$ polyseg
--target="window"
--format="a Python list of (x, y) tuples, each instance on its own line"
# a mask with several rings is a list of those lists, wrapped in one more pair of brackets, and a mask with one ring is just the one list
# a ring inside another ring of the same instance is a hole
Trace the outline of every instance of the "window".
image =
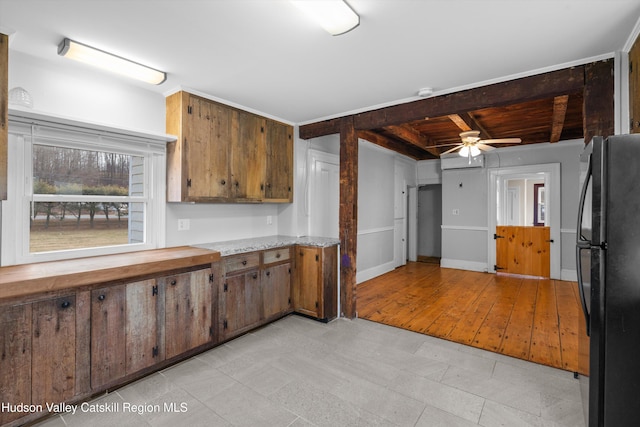
[(9, 199), (3, 206), (2, 237), (2, 265), (6, 265), (122, 252), (160, 247), (164, 242), (154, 230), (162, 229), (164, 224), (163, 191), (153, 182), (161, 182), (164, 163), (164, 140), (159, 141), (139, 134), (130, 134), (72, 125), (15, 117), (10, 114), (9, 139)]

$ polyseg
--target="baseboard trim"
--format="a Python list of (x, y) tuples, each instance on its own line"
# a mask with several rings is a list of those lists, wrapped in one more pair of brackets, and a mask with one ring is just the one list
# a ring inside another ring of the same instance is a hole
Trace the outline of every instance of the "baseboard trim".
[(356, 274), (356, 283), (358, 284), (365, 281), (372, 279), (395, 269), (395, 266), (393, 261), (387, 263), (376, 266), (363, 271), (358, 271)]
[(488, 272), (488, 267), (487, 263), (462, 260), (450, 259), (442, 258), (440, 263), (441, 267), (446, 268), (451, 268), (465, 270), (481, 272)]
[(576, 270), (562, 269), (561, 272), (560, 280), (567, 281), (577, 281), (577, 274)]

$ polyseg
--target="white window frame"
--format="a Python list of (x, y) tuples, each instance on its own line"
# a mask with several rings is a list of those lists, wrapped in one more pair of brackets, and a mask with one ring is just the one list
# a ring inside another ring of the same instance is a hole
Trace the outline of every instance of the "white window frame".
[[(164, 247), (165, 203), (165, 179), (166, 143), (174, 138), (167, 135), (156, 135), (118, 129), (96, 124), (91, 124), (19, 110), (9, 112), (9, 131), (8, 200), (2, 203), (2, 227), (0, 257), (0, 266), (122, 253)], [(110, 246), (31, 253), (29, 249), (30, 217), (31, 203), (54, 200), (97, 202), (116, 201), (144, 204), (144, 242)], [(32, 149), (34, 144), (86, 150), (113, 152), (142, 157), (144, 166), (143, 195), (129, 196), (101, 196), (33, 194)]]

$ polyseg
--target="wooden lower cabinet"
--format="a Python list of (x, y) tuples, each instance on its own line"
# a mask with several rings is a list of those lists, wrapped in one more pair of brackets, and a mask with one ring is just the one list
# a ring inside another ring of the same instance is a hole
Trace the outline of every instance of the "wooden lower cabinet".
[[(12, 405), (41, 405), (45, 408), (47, 403), (56, 403), (71, 399), (76, 393), (76, 307), (74, 294), (20, 305), (0, 305), (0, 349), (2, 356), (0, 360), (0, 403)], [(0, 412), (0, 424), (5, 424), (29, 414), (11, 410)]]
[(258, 269), (254, 269), (249, 271), (233, 274), (225, 277), (224, 283), (222, 283), (219, 292), (219, 298), (220, 302), (219, 309), (220, 316), (219, 327), (220, 337), (224, 340), (234, 337), (257, 325), (263, 317), (261, 312), (262, 307), (260, 285), (260, 273)]
[(337, 317), (337, 246), (326, 247), (296, 246), (296, 276), (294, 281), (293, 298), (295, 311), (327, 322)]
[(167, 359), (171, 358), (207, 343), (213, 338), (213, 277), (211, 268), (178, 274), (164, 278), (165, 300), (165, 316), (164, 323), (166, 354)]
[(264, 318), (268, 319), (286, 312), (290, 311), (291, 305), (291, 263), (286, 263), (265, 268), (262, 274), (261, 283), (261, 287)]
[(31, 362), (32, 366), (32, 403), (46, 406), (47, 403), (56, 402), (62, 402), (70, 399), (75, 396), (76, 372), (76, 324), (75, 295), (57, 298), (33, 303), (33, 334)]

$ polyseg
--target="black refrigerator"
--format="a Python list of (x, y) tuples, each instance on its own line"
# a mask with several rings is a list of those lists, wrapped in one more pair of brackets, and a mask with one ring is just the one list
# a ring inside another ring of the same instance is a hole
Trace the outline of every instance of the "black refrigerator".
[(581, 157), (581, 184), (576, 249), (578, 284), (589, 341), (589, 375), (580, 377), (588, 427), (601, 426), (619, 427), (640, 426), (640, 135), (617, 135), (606, 138), (595, 137), (587, 146)]

